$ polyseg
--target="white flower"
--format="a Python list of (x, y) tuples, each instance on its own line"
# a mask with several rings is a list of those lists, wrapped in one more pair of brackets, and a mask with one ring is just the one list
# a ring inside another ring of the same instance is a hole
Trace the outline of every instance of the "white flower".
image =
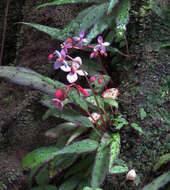
[(129, 171), (126, 176), (126, 180), (129, 180), (134, 181), (136, 178), (136, 173), (134, 169), (133, 169)]
[(88, 75), (88, 73), (87, 72), (80, 69), (79, 69), (82, 64), (82, 61), (80, 57), (76, 57), (76, 58), (72, 60), (72, 65), (71, 67), (67, 65), (68, 66), (61, 66), (60, 69), (66, 72), (69, 72), (68, 76), (67, 74), (67, 79), (69, 83), (73, 83), (78, 79), (78, 75), (83, 76)]

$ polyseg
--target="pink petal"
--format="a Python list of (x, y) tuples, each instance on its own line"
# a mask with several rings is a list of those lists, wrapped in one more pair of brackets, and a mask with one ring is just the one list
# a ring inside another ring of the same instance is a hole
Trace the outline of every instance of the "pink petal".
[(103, 39), (102, 36), (99, 36), (98, 39), (98, 43), (100, 43), (98, 44), (103, 43)]

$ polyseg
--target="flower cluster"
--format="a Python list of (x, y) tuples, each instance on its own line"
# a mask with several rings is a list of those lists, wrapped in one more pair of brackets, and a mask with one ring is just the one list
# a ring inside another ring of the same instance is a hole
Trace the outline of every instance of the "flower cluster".
[[(74, 83), (78, 80), (79, 75), (80, 76), (88, 76), (88, 73), (82, 69), (81, 70), (82, 64), (83, 66), (81, 57), (78, 56), (74, 58), (69, 55), (69, 49), (73, 48), (77, 49), (90, 48), (94, 51), (90, 54), (90, 58), (96, 57), (100, 54), (106, 56), (107, 56), (106, 50), (106, 46), (110, 45), (109, 44), (108, 42), (103, 42), (103, 40), (102, 36), (98, 36), (98, 44), (94, 46), (84, 46), (84, 43), (87, 43), (87, 39), (85, 37), (85, 32), (83, 29), (78, 36), (74, 36), (73, 38), (69, 38), (61, 44), (61, 51), (56, 50), (51, 54), (48, 57), (50, 61), (54, 61), (54, 69), (60, 69), (63, 71), (68, 73), (66, 77), (68, 82), (70, 83), (70, 85), (66, 85), (64, 92), (63, 89), (58, 89), (55, 94), (55, 98), (52, 99), (51, 103), (55, 105), (58, 105), (58, 107), (61, 111), (63, 108), (63, 102), (66, 98), (67, 92), (69, 91), (70, 87), (75, 87), (78, 91), (84, 95), (88, 96), (88, 92), (80, 86)], [(105, 78), (102, 76), (95, 75), (90, 78), (90, 82), (94, 82), (97, 76), (98, 84), (102, 84), (102, 80)]]

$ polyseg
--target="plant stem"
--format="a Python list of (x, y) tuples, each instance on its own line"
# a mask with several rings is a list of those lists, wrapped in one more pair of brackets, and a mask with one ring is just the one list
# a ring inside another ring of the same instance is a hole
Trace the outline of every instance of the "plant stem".
[(4, 49), (5, 39), (6, 33), (7, 23), (8, 11), (10, 3), (10, 0), (7, 0), (7, 3), (5, 13), (4, 23), (3, 27), (2, 40), (1, 45), (0, 60), (0, 66), (2, 63), (2, 58)]
[(96, 95), (92, 86), (85, 72), (83, 71), (85, 70), (82, 70), (87, 81), (92, 91), (92, 93), (95, 99), (97, 106), (98, 110), (100, 113), (103, 125), (106, 127), (105, 124), (103, 116), (102, 110), (99, 105)]

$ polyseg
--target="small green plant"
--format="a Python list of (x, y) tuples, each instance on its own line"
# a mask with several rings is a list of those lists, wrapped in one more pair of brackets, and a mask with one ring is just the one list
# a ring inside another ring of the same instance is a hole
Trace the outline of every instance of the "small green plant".
[[(65, 121), (53, 129), (48, 130), (45, 135), (56, 139), (56, 145), (48, 147), (42, 147), (27, 154), (22, 160), (22, 169), (33, 169), (32, 177), (35, 176), (38, 186), (31, 189), (58, 189), (53, 185), (48, 185), (51, 179), (61, 177), (62, 180), (57, 183), (57, 187), (61, 190), (88, 190), (99, 190), (105, 178), (108, 173), (113, 174), (128, 172), (128, 167), (124, 164), (115, 164), (120, 151), (121, 140), (119, 131), (125, 126), (129, 125), (140, 133), (144, 133), (140, 127), (135, 123), (130, 124), (120, 113), (117, 99), (120, 91), (112, 86), (108, 88), (109, 81), (113, 86), (113, 82), (109, 76), (101, 60), (101, 56), (107, 56), (106, 47), (111, 44), (108, 42), (104, 42), (102, 36), (98, 36), (96, 45), (89, 44), (85, 36), (85, 32), (83, 29), (79, 35), (68, 39), (61, 44), (61, 51), (55, 50), (49, 57), (49, 62), (53, 63), (54, 70), (60, 69), (63, 74), (67, 73), (66, 78), (69, 83), (66, 84), (41, 75), (32, 70), (20, 67), (4, 66), (0, 66), (0, 77), (4, 77), (17, 84), (29, 86), (42, 91), (46, 94), (41, 102), (49, 108), (44, 115), (43, 120), (51, 116), (64, 119)], [(74, 49), (79, 52), (87, 48), (90, 53), (90, 59), (84, 60), (80, 57), (72, 57), (69, 53), (70, 49)], [(75, 82), (80, 78), (84, 77), (87, 82), (82, 84), (89, 87), (85, 88)], [(97, 59), (98, 64), (92, 61)]]

